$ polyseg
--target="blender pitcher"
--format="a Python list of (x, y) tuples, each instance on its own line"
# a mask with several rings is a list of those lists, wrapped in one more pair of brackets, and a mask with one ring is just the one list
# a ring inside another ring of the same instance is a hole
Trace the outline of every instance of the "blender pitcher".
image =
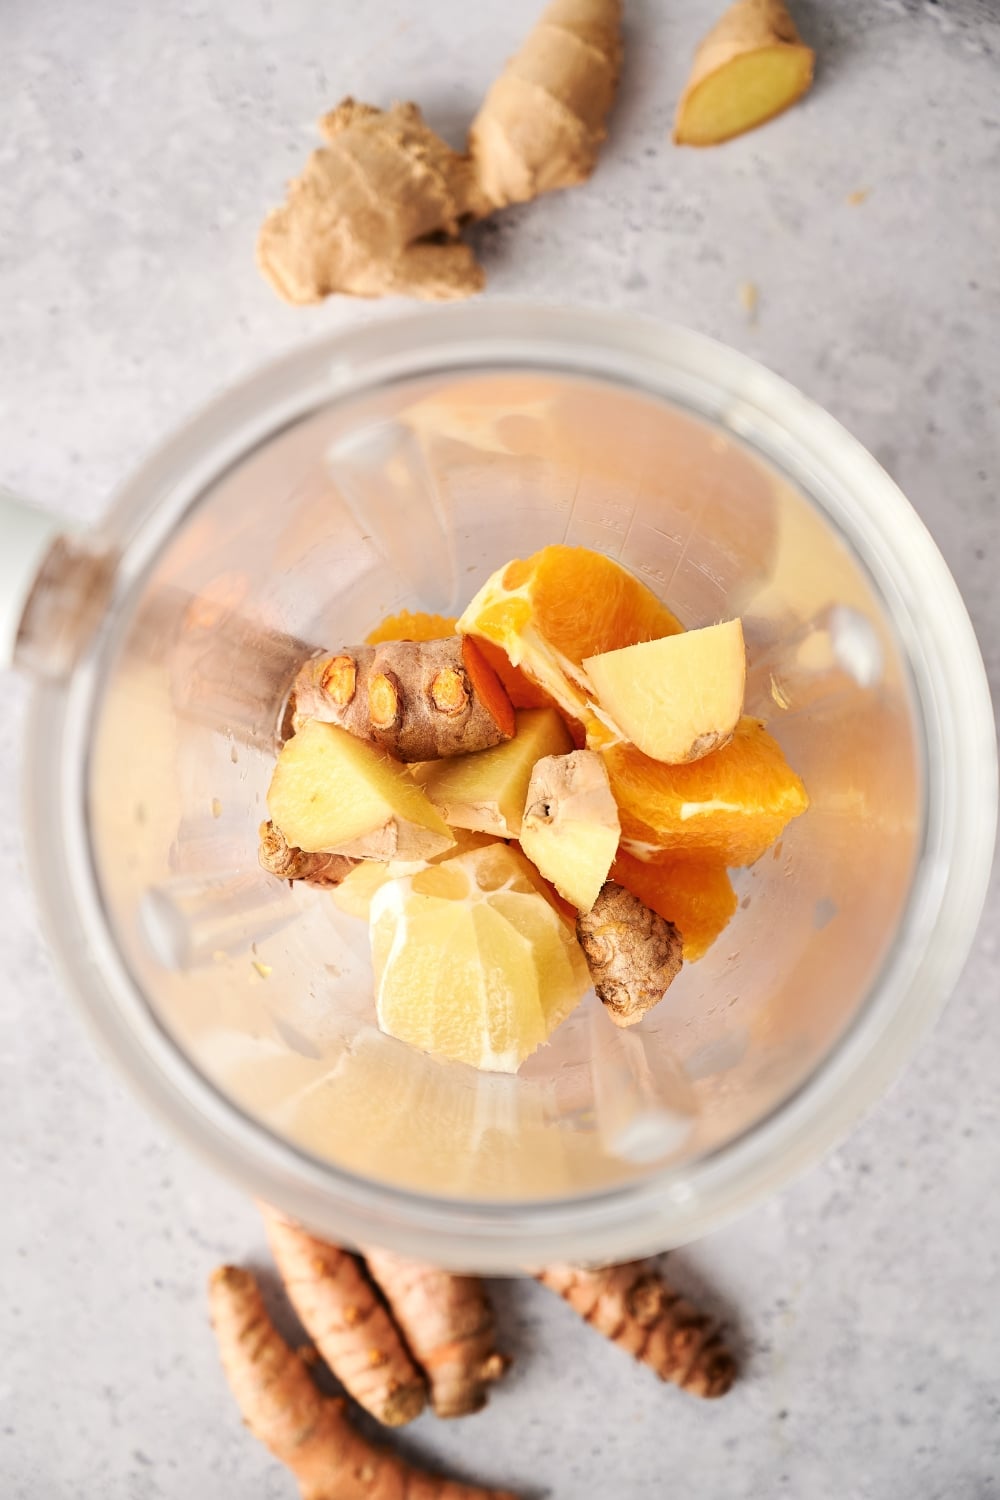
[[(54, 522), (9, 502), (2, 579), (8, 653), (37, 679), (29, 730), (26, 811), (38, 902), (70, 987), (124, 1072), (182, 1136), (249, 1189), (337, 1242), (378, 1244), (447, 1264), (501, 1272), (558, 1259), (619, 1259), (689, 1240), (751, 1204), (828, 1146), (886, 1083), (944, 1001), (969, 949), (989, 873), (996, 813), (995, 736), (982, 662), (957, 589), (920, 522), (885, 473), (832, 419), (754, 362), (693, 333), (613, 316), (490, 304), (383, 321), (294, 354), (215, 403), (177, 435), (124, 487), (100, 532), (84, 540), (55, 536)], [(437, 1061), (377, 1031), (366, 927), (320, 890), (283, 884), (257, 868), (257, 837), (292, 678), (309, 655), (362, 639), (384, 615), (406, 608), (454, 615), (497, 567), (551, 543), (579, 544), (614, 556), (660, 595), (688, 628), (742, 615), (748, 650), (747, 712), (762, 717), (807, 785), (812, 806), (757, 865), (733, 873), (738, 912), (705, 957), (685, 967), (659, 1006), (627, 1033), (611, 1026), (593, 993), (513, 1077)]]

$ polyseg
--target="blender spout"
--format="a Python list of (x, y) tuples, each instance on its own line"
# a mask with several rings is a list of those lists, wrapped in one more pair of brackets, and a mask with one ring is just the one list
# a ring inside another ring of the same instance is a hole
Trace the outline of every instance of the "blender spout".
[(84, 539), (66, 534), (61, 519), (30, 505), (5, 490), (0, 490), (0, 667), (14, 667), (37, 676), (60, 679), (69, 673), (106, 611), (115, 573), (116, 555)]

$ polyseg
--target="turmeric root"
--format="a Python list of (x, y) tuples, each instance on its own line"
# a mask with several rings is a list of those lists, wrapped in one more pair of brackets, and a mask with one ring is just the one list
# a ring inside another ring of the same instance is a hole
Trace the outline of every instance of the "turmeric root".
[(258, 237), (257, 258), (260, 270), (282, 298), (297, 305), (317, 302), (335, 291), (368, 298), (398, 293), (434, 301), (465, 297), (480, 291), (484, 282), (483, 272), (470, 248), (458, 240), (460, 223), (486, 209), (470, 160), (451, 150), (426, 124), (416, 104), (396, 104), (386, 112), (348, 98), (318, 122), (328, 144), (312, 153), (301, 176), (290, 181), (286, 203), (266, 217)]
[(366, 1441), (348, 1422), (342, 1400), (324, 1397), (313, 1384), (303, 1358), (286, 1344), (269, 1321), (257, 1284), (250, 1272), (224, 1265), (213, 1272), (209, 1284), (211, 1314), (224, 1370), (247, 1427), (290, 1470), (299, 1484), (303, 1500), (515, 1500), (510, 1494), (463, 1484), (416, 1471), (398, 1457)]
[(493, 208), (528, 201), (545, 192), (575, 185), (589, 178), (606, 134), (605, 122), (615, 95), (621, 63), (621, 0), (551, 0), (535, 27), (491, 87), (470, 129), (469, 149), (482, 189)]
[(660, 1001), (682, 966), (683, 939), (675, 926), (656, 913), (625, 888), (611, 881), (605, 883), (591, 910), (577, 918), (577, 933), (598, 995), (616, 1026), (631, 1026)]
[(270, 821), (260, 824), (258, 856), (261, 868), (283, 880), (296, 881), (328, 889), (337, 887), (360, 861), (351, 857), (320, 852), (310, 853), (289, 844), (282, 832)]
[(434, 760), (489, 748), (511, 738), (515, 730), (514, 710), (499, 680), (470, 637), (455, 635), (432, 641), (388, 641), (375, 646), (350, 646), (335, 655), (311, 660), (302, 667), (295, 682), (293, 725), (297, 730), (310, 719), (337, 724), (359, 737), (375, 742), (405, 762)]
[(356, 1258), (342, 1249), (311, 1236), (276, 1211), (261, 1204), (261, 1210), (276, 1263), (291, 1303), (323, 1359), (354, 1399), (384, 1425), (398, 1426), (415, 1419), (425, 1407), (427, 1383), (409, 1356), (396, 1327)]
[(595, 1271), (567, 1265), (551, 1265), (538, 1275), (538, 1280), (561, 1295), (589, 1325), (653, 1370), (661, 1380), (673, 1382), (691, 1394), (706, 1398), (721, 1397), (732, 1387), (736, 1366), (710, 1319), (681, 1298), (648, 1263), (634, 1262)]
[(815, 53), (803, 44), (783, 0), (736, 0), (702, 41), (696, 52), (691, 72), (677, 108), (673, 137), (676, 144), (709, 145), (720, 143), (766, 122), (795, 103), (811, 86)]
[(365, 1257), (369, 1270), (385, 1296), (410, 1349), (428, 1377), (434, 1413), (446, 1419), (479, 1411), (486, 1403), (488, 1385), (502, 1376), (510, 1362), (494, 1348), (495, 1318), (484, 1287), (478, 1277), (454, 1275), (433, 1266), (404, 1259), (384, 1250), (366, 1249)]

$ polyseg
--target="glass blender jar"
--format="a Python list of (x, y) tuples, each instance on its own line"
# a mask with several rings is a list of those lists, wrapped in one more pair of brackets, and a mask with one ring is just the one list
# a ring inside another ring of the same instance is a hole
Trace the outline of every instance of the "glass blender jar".
[[(488, 304), (381, 321), (295, 354), (216, 402), (155, 454), (119, 495), (98, 535), (53, 541), (51, 523), (8, 505), (4, 624), (17, 662), (38, 677), (29, 729), (26, 817), (36, 888), (52, 946), (84, 1011), (125, 1074), (180, 1135), (248, 1189), (340, 1243), (377, 1244), (466, 1269), (509, 1271), (560, 1259), (616, 1260), (690, 1240), (749, 1206), (823, 1151), (882, 1090), (946, 999), (971, 944), (990, 869), (996, 814), (996, 740), (981, 658), (959, 594), (928, 534), (885, 472), (827, 414), (752, 361), (691, 332), (608, 315)], [(517, 1076), (488, 1075), (411, 1050), (376, 1029), (366, 928), (320, 891), (283, 885), (257, 868), (257, 837), (291, 680), (307, 655), (360, 639), (386, 614), (405, 608), (455, 614), (501, 563), (562, 541), (604, 551), (640, 575), (690, 627), (742, 615), (748, 648), (747, 711), (763, 716), (810, 792), (811, 808), (755, 867), (733, 873), (740, 908), (717, 942), (635, 1030), (617, 1032), (592, 994)]]

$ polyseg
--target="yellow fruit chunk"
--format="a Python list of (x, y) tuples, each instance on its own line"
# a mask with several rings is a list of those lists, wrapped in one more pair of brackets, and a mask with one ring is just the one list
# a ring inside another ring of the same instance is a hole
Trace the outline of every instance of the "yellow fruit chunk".
[(541, 757), (561, 754), (573, 748), (570, 736), (556, 710), (544, 708), (517, 712), (515, 738), (493, 748), (444, 761), (427, 762), (413, 769), (414, 777), (449, 825), (488, 833), (505, 838), (518, 837), (532, 769)]
[(480, 636), (477, 642), (482, 655), (499, 678), (515, 709), (549, 707), (553, 705), (551, 697), (518, 667), (513, 665), (502, 648)]
[(511, 1072), (544, 1041), (576, 1005), (589, 986), (589, 973), (573, 932), (541, 893), (523, 856), (499, 843), (443, 861), (413, 876), (385, 882), (372, 899), (370, 928), (379, 1027), (387, 1034), (441, 1058), (468, 1063), (486, 1071)]
[(809, 89), (813, 78), (814, 52), (802, 43), (783, 0), (736, 0), (702, 41), (696, 53), (689, 79), (678, 105), (673, 136), (675, 143), (702, 146), (720, 143), (760, 125), (791, 106)]
[(394, 641), (405, 640), (420, 642), (445, 638), (455, 634), (455, 617), (451, 617), (404, 610), (397, 614), (385, 617), (366, 638), (366, 644), (373, 645)]
[(587, 679), (580, 669), (584, 658), (681, 631), (681, 625), (650, 590), (616, 561), (585, 548), (555, 545), (501, 568), (488, 579), (459, 619), (456, 629), (501, 646), (511, 663), (541, 687), (560, 709), (586, 726), (601, 744), (610, 737), (589, 709)]
[(605, 881), (621, 837), (618, 813), (606, 770), (597, 752), (579, 749), (571, 753), (543, 758), (535, 765), (530, 779), (520, 836), (521, 848), (545, 879), (551, 882), (561, 896), (583, 913), (590, 911)]
[(426, 859), (449, 848), (455, 842), (449, 828), (403, 766), (376, 745), (367, 742), (332, 724), (309, 720), (280, 750), (268, 794), (270, 816), (290, 844), (308, 852), (327, 851), (374, 859)]
[(737, 909), (737, 899), (723, 863), (704, 856), (689, 855), (663, 856), (654, 864), (620, 851), (610, 871), (610, 879), (624, 886), (648, 906), (677, 927), (683, 938), (683, 955), (686, 962), (693, 962), (702, 957), (723, 930)]
[(789, 767), (779, 746), (757, 719), (743, 717), (728, 745), (691, 764), (670, 766), (645, 756), (633, 745), (617, 745), (602, 753), (621, 820), (624, 850), (655, 860), (663, 851), (696, 850), (712, 854), (728, 866), (751, 865), (778, 838), (789, 821), (806, 810), (809, 801), (802, 781)]
[(666, 763), (679, 764), (697, 760), (728, 742), (742, 713), (746, 678), (746, 658), (741, 621), (736, 620), (586, 658), (583, 664), (596, 693), (600, 708), (610, 716), (620, 733), (646, 755)]

